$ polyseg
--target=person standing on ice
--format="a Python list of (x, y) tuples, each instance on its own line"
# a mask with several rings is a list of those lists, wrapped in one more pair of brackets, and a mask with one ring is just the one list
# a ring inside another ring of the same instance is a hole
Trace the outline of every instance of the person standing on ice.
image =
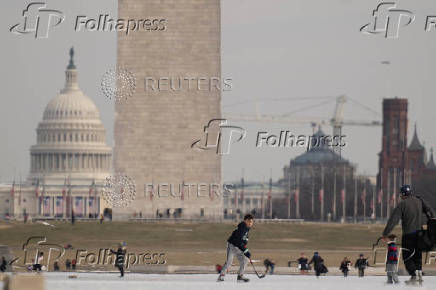
[(398, 205), (394, 210), (390, 217), (382, 234), (382, 236), (386, 242), (388, 236), (401, 219), (402, 229), (402, 256), (407, 271), (411, 277), (409, 281), (406, 281), (406, 284), (416, 284), (417, 282), (422, 283), (422, 251), (417, 247), (418, 239), (418, 231), (422, 229), (423, 221), (423, 213), (425, 213), (427, 217), (433, 217), (434, 215), (432, 209), (420, 198), (413, 195), (411, 189), (410, 185), (402, 185), (400, 189), (401, 202)]
[(306, 258), (304, 253), (301, 253), (301, 255), (299, 259), (297, 260), (298, 264), (298, 268), (299, 268), (301, 274), (306, 274), (308, 272), (309, 268), (308, 263), (308, 259)]
[(388, 248), (386, 265), (387, 279), (388, 277), (387, 284), (394, 284), (392, 283), (398, 284), (399, 282), (398, 275), (397, 270), (398, 272), (398, 248), (396, 244), (396, 236), (392, 234), (388, 236), (385, 240), (387, 243)]
[(319, 278), (320, 274), (323, 273), (327, 273), (327, 269), (324, 264), (324, 259), (320, 256), (318, 252), (314, 252), (314, 256), (312, 258), (309, 263), (309, 265), (313, 263), (314, 264), (314, 268), (316, 275), (317, 278)]
[(124, 241), (122, 244), (121, 242), (117, 251), (109, 250), (112, 252), (110, 253), (116, 254), (115, 265), (119, 270), (120, 272), (120, 277), (124, 277), (124, 266), (126, 251), (126, 245)]
[(359, 258), (356, 260), (355, 264), (355, 268), (358, 269), (358, 276), (360, 277), (364, 277), (364, 272), (367, 266), (368, 266), (368, 262), (366, 258), (365, 259), (363, 254), (360, 254)]
[(237, 278), (237, 282), (249, 282), (248, 278), (243, 277), (244, 272), (247, 261), (251, 258), (251, 254), (247, 248), (248, 238), (248, 234), (250, 229), (254, 223), (254, 218), (252, 214), (248, 214), (244, 216), (243, 222), (239, 223), (237, 229), (233, 231), (231, 235), (227, 241), (227, 258), (225, 263), (218, 278), (218, 282), (224, 281), (224, 277), (228, 269), (232, 264), (234, 256), (237, 257), (240, 265), (238, 274)]
[(341, 263), (339, 268), (342, 272), (345, 278), (346, 277), (348, 276), (349, 269), (350, 270), (351, 263), (346, 256)]

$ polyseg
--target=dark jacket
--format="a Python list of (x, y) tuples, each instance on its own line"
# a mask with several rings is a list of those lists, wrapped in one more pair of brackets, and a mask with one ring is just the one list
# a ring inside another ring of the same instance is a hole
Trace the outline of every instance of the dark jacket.
[(395, 242), (393, 241), (392, 241), (388, 243), (388, 247), (387, 260), (386, 264), (397, 264), (398, 262), (398, 248)]
[(348, 272), (349, 270), (349, 266), (351, 262), (347, 260), (346, 261), (342, 261), (340, 266), (340, 270), (343, 272)]
[(388, 236), (401, 219), (403, 235), (413, 233), (417, 231), (422, 229), (422, 225), (424, 224), (424, 213), (429, 213), (433, 215), (432, 209), (421, 199), (417, 197), (413, 196), (409, 196), (401, 201), (396, 208), (395, 208), (388, 221), (382, 235)]
[(324, 261), (319, 255), (314, 255), (311, 260), (310, 259), (309, 265), (313, 263), (314, 265), (315, 270), (319, 268), (323, 265)]
[(363, 258), (360, 258), (356, 260), (355, 264), (355, 268), (360, 269), (364, 269), (368, 266), (368, 262), (367, 259)]
[(119, 249), (116, 251), (111, 250), (111, 253), (116, 254), (116, 258), (115, 265), (118, 266), (123, 266), (124, 264), (126, 251), (121, 248), (117, 248)]
[(227, 241), (233, 245), (237, 247), (242, 251), (244, 252), (246, 250), (247, 246), (248, 238), (248, 234), (250, 229), (246, 226), (245, 222), (241, 222), (240, 224), (239, 222), (237, 229), (233, 231), (231, 235), (228, 239)]
[(308, 259), (306, 258), (300, 258), (297, 260), (301, 270), (308, 270)]

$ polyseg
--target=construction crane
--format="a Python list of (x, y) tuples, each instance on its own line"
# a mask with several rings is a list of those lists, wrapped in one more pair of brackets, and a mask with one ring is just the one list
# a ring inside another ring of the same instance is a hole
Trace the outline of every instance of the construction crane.
[[(331, 125), (333, 128), (333, 135), (339, 135), (342, 130), (342, 126), (381, 126), (382, 122), (378, 120), (364, 121), (366, 120), (344, 120), (343, 114), (344, 112), (344, 106), (347, 101), (351, 99), (343, 95), (336, 97), (336, 104), (333, 116), (331, 119), (321, 118), (317, 116), (293, 117), (288, 115), (298, 111), (298, 110), (286, 114), (278, 115), (269, 115), (261, 114), (259, 108), (259, 104), (256, 100), (256, 115), (228, 114), (224, 114), (224, 118), (229, 120), (238, 121), (273, 123), (298, 124), (311, 124), (313, 128), (318, 125)], [(364, 105), (356, 101), (352, 100), (355, 103), (376, 114), (379, 115), (379, 113)], [(331, 101), (329, 100), (317, 105), (311, 106), (307, 108), (313, 108), (320, 105), (324, 105)]]

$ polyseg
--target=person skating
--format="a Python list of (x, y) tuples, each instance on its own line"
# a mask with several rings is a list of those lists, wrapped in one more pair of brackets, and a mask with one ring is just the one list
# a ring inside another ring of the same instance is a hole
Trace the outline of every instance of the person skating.
[(265, 275), (269, 270), (271, 275), (274, 273), (275, 262), (274, 264), (271, 260), (268, 259), (265, 259), (264, 261), (264, 265), (266, 269), (265, 271)]
[(301, 253), (300, 257), (297, 261), (298, 263), (298, 267), (300, 271), (301, 274), (306, 274), (308, 271), (309, 270), (308, 259), (306, 258), (304, 253)]
[(358, 277), (364, 277), (364, 273), (367, 266), (368, 266), (368, 262), (366, 258), (365, 259), (363, 254), (360, 254), (358, 259), (357, 259), (355, 263), (355, 267), (358, 271)]
[(119, 270), (120, 272), (120, 277), (124, 277), (124, 265), (126, 252), (126, 248), (125, 243), (120, 243), (119, 247), (117, 251), (111, 250), (110, 249), (111, 253), (116, 254), (115, 265)]
[(390, 217), (382, 234), (385, 239), (399, 222), (401, 219), (402, 229), (402, 256), (407, 271), (411, 277), (407, 284), (415, 284), (418, 282), (422, 283), (422, 251), (417, 247), (418, 239), (418, 231), (422, 229), (423, 222), (423, 212), (428, 217), (434, 217), (433, 210), (420, 198), (413, 195), (410, 185), (403, 185), (400, 189), (401, 201), (394, 210)]
[(237, 229), (233, 231), (231, 235), (227, 241), (227, 258), (225, 263), (218, 278), (218, 281), (224, 281), (224, 277), (226, 273), (228, 268), (231, 267), (234, 256), (238, 257), (239, 265), (240, 265), (237, 278), (237, 282), (249, 282), (249, 279), (243, 276), (245, 268), (247, 262), (250, 258), (251, 254), (247, 247), (248, 239), (248, 234), (250, 229), (254, 223), (254, 218), (250, 213), (244, 216), (243, 222), (239, 223)]
[(5, 272), (6, 271), (7, 263), (5, 257), (2, 257), (1, 263), (0, 266), (0, 270), (1, 272)]
[(389, 235), (386, 239), (385, 237), (384, 240), (387, 244), (388, 249), (387, 250), (386, 270), (387, 274), (387, 284), (393, 284), (393, 283), (397, 284), (399, 283), (398, 274), (398, 248), (396, 242), (396, 236), (392, 234), (393, 235)]
[(342, 272), (345, 278), (346, 276), (347, 278), (348, 274), (349, 270), (350, 272), (351, 263), (346, 256), (341, 263), (339, 268)]
[(312, 258), (309, 263), (309, 265), (313, 263), (314, 264), (314, 268), (316, 275), (317, 278), (319, 278), (320, 274), (329, 272), (324, 264), (324, 259), (320, 256), (318, 252), (314, 252), (314, 254)]

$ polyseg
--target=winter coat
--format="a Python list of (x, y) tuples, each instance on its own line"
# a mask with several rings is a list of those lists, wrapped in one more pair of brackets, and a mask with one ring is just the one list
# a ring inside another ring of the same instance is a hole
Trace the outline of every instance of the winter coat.
[(388, 243), (388, 247), (387, 260), (386, 264), (397, 264), (398, 262), (398, 248), (395, 242), (393, 241), (392, 241)]
[(350, 261), (346, 260), (347, 261), (342, 261), (339, 269), (343, 272), (347, 272), (349, 271), (349, 267), (351, 263)]
[(306, 258), (300, 258), (297, 260), (299, 265), (300, 265), (300, 270), (308, 270), (309, 266), (308, 268), (308, 259)]
[(118, 248), (118, 250), (116, 251), (111, 250), (111, 254), (112, 253), (116, 254), (116, 258), (115, 265), (118, 266), (122, 266), (124, 265), (126, 250), (121, 249), (123, 248)]
[(246, 250), (248, 241), (248, 234), (250, 229), (246, 226), (245, 222), (241, 222), (240, 224), (239, 222), (237, 229), (233, 231), (231, 235), (228, 239), (228, 242), (240, 249), (243, 253)]
[(314, 269), (318, 271), (318, 270), (322, 269), (324, 264), (323, 265), (324, 261), (319, 255), (314, 255), (311, 260), (310, 259), (309, 265), (313, 263), (314, 265)]
[(368, 266), (368, 262), (367, 259), (363, 258), (360, 258), (356, 260), (355, 264), (355, 268), (360, 269), (358, 270), (364, 269)]
[(395, 209), (390, 217), (382, 234), (384, 236), (388, 236), (394, 228), (399, 222), (401, 220), (403, 235), (413, 233), (417, 231), (422, 229), (423, 221), (423, 213), (428, 213), (433, 216), (433, 211), (423, 200), (418, 197), (413, 196), (409, 196), (401, 201)]

